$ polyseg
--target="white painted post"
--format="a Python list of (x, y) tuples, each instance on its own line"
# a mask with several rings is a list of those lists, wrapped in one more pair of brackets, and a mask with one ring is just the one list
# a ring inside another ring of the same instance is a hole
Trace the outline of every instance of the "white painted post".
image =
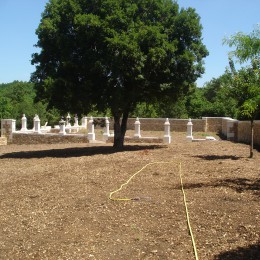
[(68, 114), (66, 118), (66, 128), (67, 128), (69, 133), (71, 133), (71, 125), (70, 121), (71, 117), (69, 113)]
[(41, 133), (40, 124), (40, 120), (38, 115), (36, 115), (34, 119), (34, 124), (35, 124), (34, 128), (34, 132), (40, 134)]
[(77, 114), (75, 114), (74, 121), (74, 126), (76, 127), (80, 126), (78, 124), (78, 118)]
[(60, 130), (59, 134), (62, 135), (66, 135), (65, 127), (65, 123), (66, 123), (63, 119), (63, 117), (59, 122)]
[(86, 129), (87, 127), (87, 117), (84, 116), (82, 119), (82, 128)]
[(164, 135), (163, 142), (167, 144), (170, 144), (171, 142), (170, 127), (170, 123), (168, 118), (166, 118), (166, 120), (164, 124)]
[(192, 129), (193, 123), (192, 125), (191, 119), (189, 119), (187, 125), (187, 134), (186, 138), (188, 141), (192, 141), (193, 140)]
[(35, 116), (33, 119), (33, 129), (31, 130), (35, 131), (35, 122), (37, 115), (36, 113)]
[(88, 140), (91, 141), (95, 140), (94, 124), (93, 117), (91, 116), (89, 121), (88, 124)]
[(71, 117), (69, 113), (68, 114), (66, 118), (66, 126), (71, 126), (70, 121)]
[(24, 113), (21, 120), (22, 122), (22, 126), (21, 131), (27, 131), (27, 119)]
[(106, 141), (107, 141), (109, 136), (110, 136), (109, 129), (109, 125), (110, 125), (109, 121), (107, 117), (105, 117), (105, 126), (103, 136), (103, 140)]
[(137, 116), (135, 123), (134, 122), (135, 126), (135, 131), (134, 138), (140, 138), (141, 137), (140, 130), (140, 126), (141, 124), (138, 117)]

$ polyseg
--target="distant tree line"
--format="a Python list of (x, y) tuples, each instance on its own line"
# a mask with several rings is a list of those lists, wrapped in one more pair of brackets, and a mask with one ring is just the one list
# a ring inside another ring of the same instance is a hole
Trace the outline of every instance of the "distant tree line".
[[(214, 78), (210, 81), (205, 83), (203, 87), (195, 87), (187, 94), (176, 99), (169, 97), (162, 102), (150, 103), (139, 103), (134, 111), (130, 115), (130, 117), (148, 117), (191, 118), (212, 117), (220, 117), (224, 116), (241, 119), (246, 119), (239, 109), (242, 96), (234, 92), (234, 84), (238, 84), (235, 79), (231, 71), (227, 69), (225, 73), (218, 78)], [(41, 101), (35, 102), (36, 91), (33, 83), (29, 82), (13, 81), (15, 82), (4, 84), (0, 84), (0, 118), (11, 118), (17, 120), (17, 125), (20, 126), (22, 114), (25, 113), (28, 118), (33, 118), (35, 114), (38, 114), (43, 124), (47, 121), (49, 125), (57, 124), (62, 115), (61, 112), (56, 109), (47, 109), (48, 104)], [(91, 112), (87, 115), (98, 116), (111, 116), (111, 113), (108, 109), (106, 113), (100, 113), (93, 107)], [(245, 68), (237, 71), (238, 74), (245, 75)], [(260, 119), (260, 115), (258, 113), (254, 119)], [(28, 120), (29, 126), (33, 123)]]

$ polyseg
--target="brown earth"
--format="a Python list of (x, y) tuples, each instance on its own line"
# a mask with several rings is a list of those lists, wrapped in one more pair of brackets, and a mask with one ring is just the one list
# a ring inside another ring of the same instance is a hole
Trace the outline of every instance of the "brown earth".
[[(254, 159), (248, 159), (249, 149), (247, 145), (224, 141), (186, 142), (184, 133), (173, 133), (172, 144), (168, 146), (155, 144), (127, 144), (124, 151), (115, 152), (110, 144), (105, 145), (83, 144), (27, 145), (16, 145), (0, 146), (0, 259), (110, 259), (114, 260), (139, 259), (195, 259), (191, 237), (189, 233), (179, 175), (182, 174), (191, 226), (195, 241), (199, 259), (260, 259), (260, 155), (256, 150)], [(109, 194), (117, 189), (147, 163), (166, 161), (172, 163), (160, 163), (149, 165), (133, 177), (131, 181), (118, 192), (110, 195), (114, 198), (135, 198), (128, 201), (109, 200)]]

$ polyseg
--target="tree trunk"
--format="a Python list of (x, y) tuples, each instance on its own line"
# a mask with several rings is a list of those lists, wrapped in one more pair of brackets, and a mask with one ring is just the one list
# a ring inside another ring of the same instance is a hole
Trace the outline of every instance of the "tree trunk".
[(127, 122), (129, 113), (128, 112), (124, 112), (121, 124), (120, 123), (120, 116), (116, 115), (114, 115), (114, 143), (113, 147), (117, 149), (122, 149), (124, 145), (124, 140), (127, 126)]
[(253, 153), (254, 139), (254, 120), (251, 120), (251, 133), (250, 148), (250, 156), (248, 157), (253, 158)]

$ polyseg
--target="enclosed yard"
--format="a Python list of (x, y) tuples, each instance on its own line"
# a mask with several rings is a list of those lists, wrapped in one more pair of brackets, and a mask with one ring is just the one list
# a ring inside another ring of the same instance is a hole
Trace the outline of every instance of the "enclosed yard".
[[(208, 260), (215, 259), (260, 259), (260, 155), (256, 150), (254, 159), (248, 159), (249, 149), (247, 145), (225, 141), (187, 142), (184, 133), (173, 133), (172, 142), (169, 146), (154, 144), (127, 144), (124, 151), (114, 151), (111, 144), (98, 144), (12, 145), (0, 146), (0, 259), (109, 259), (113, 260), (140, 259), (195, 259), (191, 238), (188, 228), (180, 180), (180, 174), (182, 175), (191, 225), (199, 258)], [(149, 165), (136, 175), (118, 192), (113, 194), (113, 198), (132, 198), (132, 201), (109, 200), (110, 193), (116, 190), (145, 165), (153, 162), (159, 163)]]

